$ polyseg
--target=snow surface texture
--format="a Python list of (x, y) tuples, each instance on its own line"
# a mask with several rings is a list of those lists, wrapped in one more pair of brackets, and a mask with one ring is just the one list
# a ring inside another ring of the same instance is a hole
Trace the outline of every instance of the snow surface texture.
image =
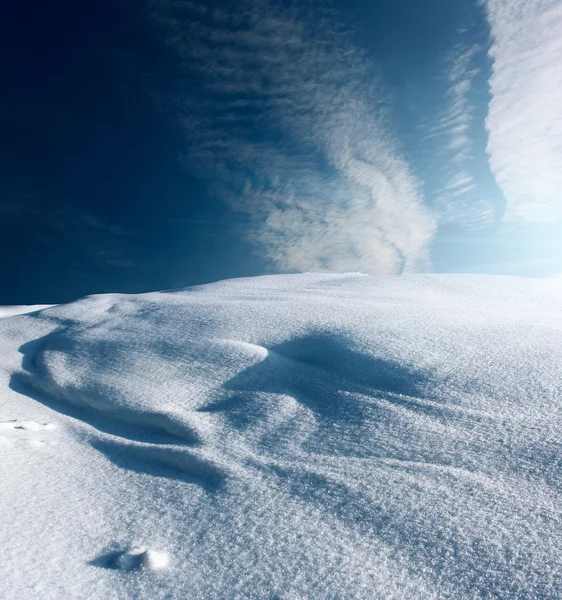
[(5, 319), (0, 324), (0, 598), (136, 598), (285, 598), (562, 598), (562, 417), (562, 281), (470, 276), (420, 276), (380, 279), (357, 275), (297, 275), (234, 280), (177, 292), (96, 296), (34, 314)]

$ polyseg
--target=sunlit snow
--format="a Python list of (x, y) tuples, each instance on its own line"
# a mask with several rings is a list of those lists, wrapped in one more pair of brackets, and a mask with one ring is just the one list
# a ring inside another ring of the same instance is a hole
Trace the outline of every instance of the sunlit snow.
[(2, 599), (67, 598), (386, 598), (553, 598), (562, 597), (562, 280), (469, 276), (423, 276), (376, 278), (358, 275), (295, 275), (233, 280), (186, 290), (138, 295), (103, 295), (0, 321), (0, 554)]

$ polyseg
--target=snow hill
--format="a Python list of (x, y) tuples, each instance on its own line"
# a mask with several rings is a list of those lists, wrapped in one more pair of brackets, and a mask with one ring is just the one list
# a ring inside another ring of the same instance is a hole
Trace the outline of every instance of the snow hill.
[(358, 275), (296, 275), (234, 280), (185, 290), (139, 295), (100, 295), (0, 322), (0, 599), (136, 599), (463, 598), (562, 598), (562, 280), (469, 276), (418, 276), (382, 279)]

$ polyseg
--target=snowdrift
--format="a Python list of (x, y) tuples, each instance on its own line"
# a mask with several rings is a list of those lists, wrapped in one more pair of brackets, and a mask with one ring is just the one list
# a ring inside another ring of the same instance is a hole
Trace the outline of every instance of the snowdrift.
[(87, 598), (541, 598), (562, 597), (562, 383), (562, 281), (472, 276), (419, 276), (381, 279), (358, 275), (296, 275), (234, 280), (185, 290), (137, 295), (103, 295), (0, 321), (0, 598)]

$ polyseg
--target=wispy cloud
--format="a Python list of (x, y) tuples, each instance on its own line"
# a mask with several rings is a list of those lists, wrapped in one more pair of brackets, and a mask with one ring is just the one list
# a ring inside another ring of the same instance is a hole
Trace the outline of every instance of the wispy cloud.
[(471, 101), (470, 96), (474, 77), (479, 73), (474, 64), (474, 59), (481, 49), (478, 45), (465, 46), (461, 44), (455, 47), (449, 58), (450, 66), (448, 76), (448, 86), (447, 95), (450, 104), (436, 126), (435, 131), (446, 134), (448, 138), (447, 149), (451, 151), (453, 162), (462, 163), (472, 158), (472, 149), (470, 129), (474, 115), (474, 107)]
[(427, 268), (429, 259), (428, 247), (435, 230), (434, 220), (425, 207), (417, 184), (394, 139), (380, 102), (379, 84), (373, 69), (331, 10), (256, 0), (232, 4), (234, 11), (214, 10), (196, 2), (156, 0), (151, 7), (181, 65), (176, 89), (172, 93), (175, 113), (185, 132), (189, 147), (186, 158), (204, 177), (213, 179), (216, 191), (236, 210), (249, 214), (260, 227), (252, 237), (281, 270), (360, 270), (367, 273), (411, 271)]
[(559, 0), (485, 0), (493, 41), (490, 51), (493, 67), (490, 83), (491, 95), (487, 125), (489, 136), (488, 150), (491, 168), (507, 200), (506, 220), (549, 223), (562, 218), (562, 4)]
[(434, 202), (440, 215), (441, 222), (461, 225), (465, 230), (482, 228), (489, 225), (494, 218), (494, 213), (489, 202), (481, 193), (474, 163), (475, 152), (474, 143), (475, 117), (475, 105), (473, 97), (474, 81), (480, 72), (478, 60), (482, 54), (482, 47), (477, 44), (466, 44), (461, 42), (454, 47), (446, 58), (446, 106), (424, 139), (438, 143), (440, 162), (440, 171), (439, 175), (443, 182), (441, 186), (434, 191)]

